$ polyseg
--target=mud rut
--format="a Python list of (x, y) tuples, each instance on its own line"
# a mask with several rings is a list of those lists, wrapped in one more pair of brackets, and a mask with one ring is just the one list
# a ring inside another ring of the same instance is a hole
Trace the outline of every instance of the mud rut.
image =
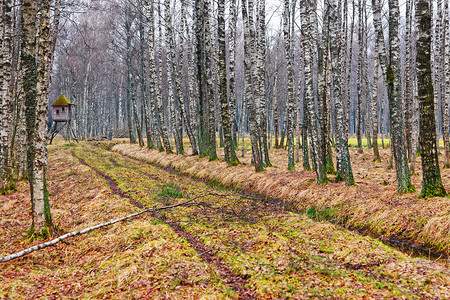
[[(178, 221), (165, 216), (160, 216), (157, 212), (151, 215), (171, 227), (175, 233), (186, 240), (202, 261), (214, 267), (226, 286), (237, 293), (239, 299), (257, 299), (256, 291), (249, 287), (251, 278), (248, 274), (235, 274), (229, 265), (222, 260), (215, 252), (214, 246), (207, 246), (194, 234), (190, 233), (180, 226)], [(209, 209), (210, 217), (221, 217), (225, 219), (236, 219), (243, 220), (250, 223), (256, 223), (261, 218), (275, 212), (280, 213), (298, 213), (296, 209), (283, 202), (278, 199), (264, 199), (250, 196), (241, 191), (227, 191), (229, 196), (238, 197), (249, 200), (248, 207), (234, 207), (239, 202), (233, 202), (220, 211), (212, 208), (204, 207), (205, 211)], [(87, 153), (91, 151), (97, 155), (100, 163), (107, 163), (112, 164), (113, 168), (125, 168), (148, 178), (152, 181), (164, 184), (175, 183), (173, 179), (166, 180), (165, 173), (169, 173), (179, 178), (186, 178), (195, 182), (202, 182), (187, 176), (178, 174), (172, 170), (160, 167), (150, 163), (145, 163), (133, 158), (116, 153), (111, 152), (104, 156), (94, 150), (87, 150)], [(79, 160), (81, 164), (86, 165), (107, 181), (113, 193), (127, 200), (136, 207), (143, 209), (148, 208), (146, 205), (132, 197), (133, 192), (137, 190), (131, 188), (127, 191), (122, 190), (114, 178), (86, 162), (82, 157), (86, 153), (82, 152), (78, 157), (73, 150), (72, 155)], [(379, 266), (381, 262), (370, 262), (366, 263), (350, 262), (345, 263), (331, 260), (333, 261), (316, 261), (321, 265), (341, 268), (345, 270), (362, 272), (371, 278), (373, 272), (370, 268)], [(275, 227), (267, 227), (267, 229), (277, 232), (287, 238), (293, 246), (297, 242), (284, 234), (282, 229), (275, 225)], [(303, 253), (298, 253), (297, 249), (289, 246), (288, 252), (292, 253), (296, 256), (301, 257)], [(148, 165), (156, 171), (148, 171), (139, 167)], [(115, 155), (123, 161), (119, 163), (112, 156)], [(309, 245), (304, 245), (307, 252), (310, 247)], [(246, 250), (241, 248), (243, 252)]]
[[(170, 226), (175, 233), (184, 238), (197, 253), (197, 254), (204, 262), (214, 266), (226, 284), (239, 294), (239, 299), (256, 299), (253, 291), (246, 287), (248, 280), (240, 276), (234, 274), (231, 270), (229, 266), (223, 263), (221, 259), (213, 254), (213, 249), (207, 247), (193, 235), (186, 231), (176, 223), (168, 219), (167, 221), (161, 220), (166, 224)], [(119, 187), (116, 181), (111, 177), (93, 166), (89, 165), (85, 160), (77, 156), (74, 151), (71, 151), (72, 156), (78, 159), (81, 164), (90, 168), (107, 181), (113, 193), (129, 201), (133, 205), (141, 209), (149, 208), (142, 203), (134, 199), (121, 189)], [(153, 180), (160, 181), (158, 177), (152, 174), (149, 174), (141, 171), (141, 173)], [(108, 160), (116, 167), (121, 167), (112, 157)], [(153, 213), (152, 216), (156, 216)]]

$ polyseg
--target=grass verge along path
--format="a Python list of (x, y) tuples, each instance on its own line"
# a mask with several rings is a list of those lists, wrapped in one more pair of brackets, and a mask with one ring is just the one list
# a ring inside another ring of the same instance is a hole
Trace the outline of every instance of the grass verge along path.
[[(382, 150), (383, 162), (372, 162), (368, 154), (358, 155), (355, 150), (351, 149), (353, 167), (357, 186), (345, 187), (344, 183), (331, 180), (330, 184), (320, 186), (316, 184), (315, 173), (310, 171), (287, 171), (285, 150), (272, 150), (271, 155), (272, 164), (279, 166), (256, 174), (250, 164), (250, 154), (240, 159), (244, 164), (229, 168), (224, 161), (213, 161), (195, 156), (169, 154), (128, 144), (115, 144), (111, 149), (117, 153), (165, 168), (169, 168), (182, 174), (220, 184), (227, 187), (239, 189), (268, 198), (278, 198), (287, 203), (297, 211), (303, 211), (316, 220), (325, 219), (376, 237), (384, 241), (400, 245), (411, 251), (419, 250), (428, 254), (434, 253), (436, 257), (448, 257), (450, 253), (450, 198), (418, 199), (418, 193), (400, 195), (396, 194), (395, 171), (387, 169), (388, 153)], [(443, 171), (444, 184), (450, 184), (450, 171)], [(420, 186), (420, 176), (411, 178), (416, 186)], [(296, 167), (301, 170), (301, 161)], [(217, 152), (221, 157), (221, 148)]]
[[(253, 292), (246, 288), (247, 280), (236, 275), (231, 271), (227, 265), (223, 263), (220, 259), (211, 254), (211, 249), (207, 249), (204, 244), (193, 235), (187, 232), (175, 222), (161, 220), (162, 222), (167, 224), (172, 228), (175, 233), (184, 238), (197, 253), (198, 256), (204, 261), (214, 266), (220, 275), (231, 288), (238, 293), (240, 299), (253, 299)], [(129, 200), (130, 203), (141, 209), (146, 209), (147, 206), (129, 196), (124, 192), (121, 189), (113, 178), (91, 165), (87, 164), (85, 160), (77, 156), (73, 150), (71, 154), (80, 161), (81, 164), (86, 165), (107, 181), (113, 193)], [(113, 165), (115, 167), (120, 167), (116, 160), (112, 158), (108, 159)], [(147, 173), (141, 172), (145, 174)]]
[(191, 207), (180, 207), (157, 216), (159, 220), (168, 224), (175, 223), (202, 243), (207, 251), (222, 261), (234, 275), (244, 279), (246, 289), (251, 290), (258, 299), (319, 297), (323, 298), (354, 299), (368, 297), (390, 298), (394, 297), (410, 299), (450, 297), (450, 275), (446, 265), (425, 259), (413, 258), (369, 237), (365, 237), (326, 222), (312, 220), (305, 215), (292, 213), (287, 207), (279, 202), (244, 196), (236, 192), (225, 191), (213, 183), (206, 183), (101, 149), (83, 145), (73, 150), (88, 163), (111, 177), (126, 194), (146, 205), (171, 204), (185, 201), (196, 196), (212, 193)]
[[(56, 245), (30, 254), (24, 257), (1, 264), (0, 277), (0, 299), (135, 299), (222, 299), (227, 298), (230, 292), (213, 266), (203, 261), (196, 251), (167, 225), (152, 216), (146, 215), (127, 222), (120, 223), (80, 236), (74, 237)], [(108, 182), (91, 169), (81, 163), (71, 155), (73, 146), (68, 144), (49, 146), (48, 184), (53, 220), (63, 233), (81, 229), (128, 215), (140, 210), (112, 191)], [(42, 240), (29, 241), (25, 235), (30, 225), (30, 218), (25, 212), (29, 210), (28, 184), (21, 182), (16, 193), (0, 196), (0, 255), (3, 256), (46, 241)]]

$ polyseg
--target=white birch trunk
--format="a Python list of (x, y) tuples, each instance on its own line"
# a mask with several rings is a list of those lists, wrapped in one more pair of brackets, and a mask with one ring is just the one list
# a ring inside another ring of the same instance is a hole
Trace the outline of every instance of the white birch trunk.
[(10, 189), (11, 171), (10, 149), (11, 141), (12, 99), (12, 93), (10, 84), (12, 71), (12, 9), (11, 0), (2, 1), (1, 9), (0, 30), (2, 37), (0, 52), (0, 194), (6, 192)]
[(449, 133), (449, 112), (450, 90), (450, 25), (448, 13), (449, 13), (449, 7), (448, 0), (445, 0), (444, 9), (444, 15), (442, 19), (443, 29), (441, 40), (442, 75), (444, 79), (442, 80), (441, 85), (441, 98), (443, 110), (442, 112), (443, 116), (443, 127), (444, 149), (445, 157), (444, 168), (450, 168), (450, 156)]

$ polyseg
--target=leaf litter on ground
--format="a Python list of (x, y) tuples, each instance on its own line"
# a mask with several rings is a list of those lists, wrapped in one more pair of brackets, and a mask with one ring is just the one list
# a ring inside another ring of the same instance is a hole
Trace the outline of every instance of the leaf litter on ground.
[[(320, 213), (316, 215), (317, 219), (324, 219), (377, 237), (382, 240), (403, 245), (410, 250), (435, 254), (446, 258), (450, 256), (450, 197), (439, 197), (428, 199), (418, 199), (422, 175), (412, 176), (412, 181), (418, 192), (400, 195), (396, 193), (395, 169), (388, 169), (389, 149), (380, 149), (382, 162), (373, 162), (371, 150), (365, 149), (364, 154), (358, 154), (356, 149), (350, 149), (354, 174), (357, 185), (348, 187), (342, 182), (334, 182), (334, 175), (329, 175), (330, 183), (326, 185), (316, 185), (315, 172), (302, 170), (301, 156), (296, 166), (296, 171), (287, 171), (287, 152), (283, 149), (273, 149), (270, 153), (271, 162), (276, 168), (268, 168), (263, 172), (255, 173), (250, 161), (251, 155), (250, 150), (246, 150), (245, 158), (239, 157), (242, 164), (229, 168), (223, 160), (223, 149), (217, 148), (220, 161), (209, 162), (207, 158), (201, 158), (197, 156), (169, 154), (124, 143), (121, 139), (109, 143), (109, 148), (116, 152), (138, 160), (174, 170), (184, 175), (211, 182), (216, 182), (228, 187), (242, 189), (250, 193), (269, 198), (278, 198), (287, 203), (295, 210), (306, 212), (314, 210)], [(443, 169), (442, 176), (444, 185), (450, 190), (450, 169)], [(420, 156), (416, 164), (416, 172), (421, 175)], [(190, 151), (189, 146), (185, 145), (186, 152)], [(444, 159), (440, 156), (440, 164)]]
[[(175, 223), (194, 237), (237, 276), (244, 279), (245, 289), (253, 292), (256, 298), (313, 298), (368, 299), (372, 298), (439, 299), (450, 297), (448, 264), (409, 256), (369, 237), (360, 235), (324, 221), (313, 221), (305, 214), (298, 214), (279, 201), (258, 198), (196, 180), (89, 145), (85, 144), (73, 149), (60, 145), (50, 149), (49, 183), (53, 215), (61, 228), (68, 231), (135, 212), (136, 208), (120, 197), (111, 193), (107, 182), (86, 166), (81, 165), (69, 153), (73, 151), (90, 165), (110, 176), (126, 195), (150, 207), (158, 205), (180, 203), (194, 197), (214, 193), (197, 200), (195, 206), (180, 207), (151, 216), (146, 216), (71, 240), (65, 243), (7, 264), (0, 274), (0, 297), (29, 298), (54, 294), (55, 297), (118, 298), (142, 297), (153, 298), (236, 298), (240, 296), (220, 274), (216, 266), (205, 262), (186, 240), (175, 233), (168, 224)], [(15, 238), (3, 238), (14, 243), (9, 247), (0, 249), (1, 256), (22, 247), (24, 239), (20, 234), (26, 231), (29, 221), (24, 217), (11, 231), (16, 233)], [(26, 209), (26, 203), (17, 203), (17, 197), (26, 200), (26, 185), (22, 184), (19, 191), (0, 200), (6, 202), (15, 201), (8, 211), (2, 210), (1, 214), (19, 214), (20, 209)], [(169, 186), (181, 192), (182, 196), (163, 192)]]

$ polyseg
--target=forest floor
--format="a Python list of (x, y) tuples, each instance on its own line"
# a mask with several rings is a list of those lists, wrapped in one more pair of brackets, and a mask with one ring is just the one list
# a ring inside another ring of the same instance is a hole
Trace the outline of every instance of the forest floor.
[[(53, 219), (62, 232), (70, 232), (122, 217), (147, 207), (159, 207), (193, 200), (189, 204), (148, 214), (76, 237), (18, 259), (0, 264), (0, 298), (13, 299), (58, 298), (225, 299), (319, 298), (332, 299), (450, 299), (450, 274), (448, 261), (443, 259), (436, 260), (408, 255), (373, 238), (325, 221), (320, 209), (299, 212), (299, 207), (279, 197), (266, 198), (244, 191), (242, 186), (227, 188), (205, 175), (205, 180), (195, 179), (173, 170), (180, 166), (172, 161), (170, 169), (140, 161), (151, 154), (160, 159), (174, 159), (178, 156), (136, 149), (129, 145), (117, 145), (112, 148), (142, 159), (138, 160), (110, 150), (114, 144), (102, 143), (61, 144), (49, 147), (48, 181)], [(4, 256), (42, 242), (28, 240), (25, 234), (30, 226), (28, 185), (20, 182), (16, 193), (0, 196), (0, 256)], [(306, 189), (313, 189), (314, 174), (308, 171)], [(283, 163), (275, 160), (278, 168), (269, 168), (267, 174), (284, 168)], [(232, 169), (221, 169), (222, 174), (230, 175)], [(211, 166), (225, 164), (222, 162), (208, 162)], [(250, 168), (248, 163), (236, 168)], [(195, 158), (183, 156), (185, 161)]]
[[(316, 185), (316, 172), (303, 170), (301, 158), (296, 165), (296, 171), (287, 171), (287, 151), (282, 149), (270, 150), (270, 159), (274, 167), (267, 168), (264, 172), (256, 173), (251, 165), (251, 151), (246, 140), (245, 157), (241, 157), (241, 149), (238, 153), (241, 165), (229, 168), (223, 160), (223, 149), (217, 149), (220, 160), (211, 162), (197, 156), (168, 154), (117, 141), (108, 144), (114, 151), (145, 162), (172, 169), (185, 175), (235, 188), (270, 199), (279, 199), (297, 213), (305, 213), (316, 220), (327, 220), (372, 236), (388, 243), (397, 245), (405, 250), (429, 256), (448, 258), (450, 254), (450, 198), (442, 197), (419, 199), (422, 178), (420, 156), (416, 162), (416, 175), (411, 176), (412, 183), (416, 188), (417, 192), (400, 195), (396, 192), (397, 186), (395, 168), (389, 168), (390, 148), (386, 140), (387, 149), (380, 148), (381, 162), (373, 162), (373, 150), (365, 148), (363, 154), (358, 154), (356, 147), (350, 147), (352, 166), (356, 185), (347, 188), (343, 182), (335, 182), (335, 175), (329, 175), (330, 182), (325, 185)], [(450, 169), (443, 169), (442, 176), (444, 185), (450, 193)], [(192, 151), (186, 144), (187, 155)], [(443, 158), (441, 154), (440, 162), (443, 166)]]

